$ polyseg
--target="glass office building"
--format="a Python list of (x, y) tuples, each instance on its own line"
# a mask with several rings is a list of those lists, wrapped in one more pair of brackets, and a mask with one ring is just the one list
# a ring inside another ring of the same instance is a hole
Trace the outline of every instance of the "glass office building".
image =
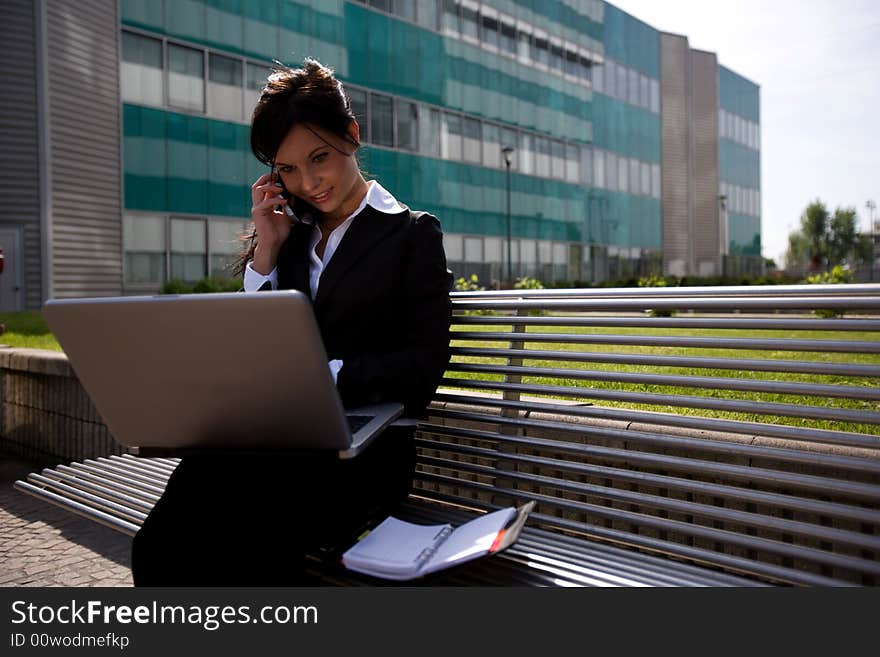
[[(408, 205), (435, 213), (443, 225), (447, 257), (456, 277), (476, 273), (484, 283), (506, 279), (508, 251), (513, 275), (581, 285), (625, 279), (649, 273), (716, 274), (760, 260), (760, 215), (758, 86), (717, 64), (709, 77), (689, 77), (681, 91), (659, 31), (601, 0), (371, 0), (367, 1), (317, 0), (39, 0), (34, 16), (37, 92), (35, 149), (40, 159), (39, 183), (57, 202), (36, 211), (22, 248), (52, 265), (30, 275), (29, 306), (40, 297), (150, 292), (172, 277), (187, 280), (223, 275), (242, 245), (238, 237), (248, 229), (251, 182), (267, 170), (249, 152), (248, 118), (274, 58), (295, 66), (309, 55), (334, 68), (349, 92), (365, 146), (360, 155), (362, 168)], [(68, 180), (105, 173), (103, 213), (91, 232), (77, 228), (86, 216), (65, 209), (61, 175), (68, 158)], [(61, 89), (70, 76), (103, 89), (104, 105), (61, 106)], [(703, 113), (666, 115), (687, 93), (697, 98), (706, 84), (715, 89), (705, 97), (715, 104), (708, 125)], [(680, 243), (693, 242), (705, 222), (715, 222), (712, 245), (695, 246), (682, 258), (673, 253)], [(92, 145), (107, 152), (91, 171), (77, 166), (75, 155)], [(90, 274), (95, 254), (117, 258), (117, 266)], [(666, 143), (682, 129), (691, 135), (680, 155)], [(712, 133), (714, 160), (699, 156), (707, 128)], [(118, 181), (112, 177), (112, 141), (117, 142)], [(56, 46), (49, 59), (44, 42), (54, 37)], [(89, 238), (105, 247), (88, 253)], [(689, 189), (683, 205), (675, 186)], [(691, 219), (665, 221), (683, 211)], [(24, 0), (11, 0), (25, 15)], [(686, 160), (684, 179), (676, 174)]]

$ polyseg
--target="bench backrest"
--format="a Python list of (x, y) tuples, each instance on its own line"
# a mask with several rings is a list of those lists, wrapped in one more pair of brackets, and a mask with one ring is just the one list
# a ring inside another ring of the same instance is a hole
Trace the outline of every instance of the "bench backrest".
[[(454, 293), (453, 362), (420, 435), (419, 494), (484, 508), (530, 498), (540, 502), (534, 518), (545, 528), (611, 541), (777, 581), (807, 584), (877, 584), (880, 574), (880, 285), (798, 286), (557, 290)], [(814, 310), (848, 313), (842, 318), (816, 318)]]

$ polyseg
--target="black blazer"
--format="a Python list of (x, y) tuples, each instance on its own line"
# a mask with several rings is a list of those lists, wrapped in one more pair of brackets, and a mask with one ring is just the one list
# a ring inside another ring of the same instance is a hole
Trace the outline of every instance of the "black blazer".
[[(368, 205), (353, 220), (322, 275), (313, 307), (329, 359), (342, 359), (343, 365), (336, 381), (345, 407), (388, 401), (403, 402), (407, 417), (421, 416), (438, 386), (450, 359), (449, 332), (452, 314), (449, 296), (453, 278), (447, 267), (439, 221), (433, 215), (406, 210), (395, 214), (382, 213)], [(309, 247), (312, 225), (297, 223), (280, 250), (277, 263), (279, 289), (298, 289), (311, 298), (309, 278)]]

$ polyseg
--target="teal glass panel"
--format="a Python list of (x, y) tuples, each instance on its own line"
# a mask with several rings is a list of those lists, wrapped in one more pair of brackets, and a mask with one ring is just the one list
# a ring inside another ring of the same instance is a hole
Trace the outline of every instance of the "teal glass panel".
[(758, 85), (722, 66), (719, 66), (719, 102), (721, 107), (756, 123), (760, 123), (760, 89)]
[(593, 98), (593, 124), (594, 144), (601, 148), (652, 163), (660, 163), (661, 153), (661, 129), (660, 116), (643, 109), (632, 106), (601, 94), (596, 94)]
[(604, 40), (605, 54), (611, 58), (656, 79), (660, 78), (659, 65), (659, 32), (650, 26), (615, 7), (606, 3), (604, 17)]
[[(557, 1), (549, 2), (545, 0), (508, 0), (501, 3), (496, 2), (491, 3), (503, 11), (516, 15), (515, 7), (523, 7), (538, 16), (542, 16), (559, 26), (564, 26), (601, 41), (602, 37), (602, 23), (594, 21), (590, 17), (578, 12), (568, 4)], [(504, 4), (511, 5), (511, 7), (503, 7)]]
[(556, 76), (548, 75), (454, 39), (448, 38), (350, 3), (345, 5), (345, 40), (348, 50), (348, 82), (383, 91), (548, 133), (558, 137), (588, 142), (592, 138), (590, 90), (569, 83)]
[(164, 211), (167, 199), (165, 113), (159, 110), (129, 105), (123, 105), (124, 196), (126, 209)]
[(208, 124), (208, 134), (210, 146), (208, 156), (208, 212), (215, 215), (236, 216), (246, 217), (249, 209), (248, 199), (246, 191), (250, 184), (246, 179), (245, 162), (247, 142), (247, 127), (236, 124), (213, 121)]
[(164, 3), (165, 13), (165, 29), (167, 33), (204, 42), (206, 27), (205, 21), (206, 9), (204, 2), (197, 0), (172, 0)]
[(203, 213), (208, 209), (208, 120), (202, 118), (172, 113), (167, 113), (168, 142), (167, 147), (168, 177), (168, 210), (172, 212)]
[(206, 40), (223, 49), (233, 48), (237, 51), (241, 51), (243, 44), (243, 18), (241, 14), (242, 0), (205, 0)]
[(279, 9), (277, 0), (247, 0), (242, 4), (243, 24), (243, 50), (253, 56), (264, 57), (268, 59), (279, 57), (279, 26)]
[(760, 218), (735, 214), (728, 214), (729, 251), (731, 255), (744, 255), (761, 256)]
[(719, 139), (719, 172), (721, 180), (747, 187), (760, 188), (760, 152), (746, 147), (726, 139)]
[[(506, 173), (501, 171), (374, 148), (366, 148), (361, 151), (360, 163), (369, 177), (375, 177), (402, 202), (414, 208), (430, 211), (439, 218), (445, 231), (506, 237)], [(584, 188), (563, 182), (513, 174), (511, 178), (511, 231), (514, 236), (579, 242), (584, 236)]]
[(163, 3), (152, 0), (121, 0), (120, 5), (121, 21), (127, 24), (152, 30), (161, 30), (164, 24), (163, 7)]

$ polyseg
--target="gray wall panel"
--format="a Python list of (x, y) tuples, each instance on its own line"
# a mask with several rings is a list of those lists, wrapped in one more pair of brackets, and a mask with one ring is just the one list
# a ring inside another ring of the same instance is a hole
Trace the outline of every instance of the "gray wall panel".
[(661, 155), (664, 273), (681, 275), (691, 269), (690, 234), (690, 221), (691, 195), (689, 170), (690, 136), (689, 118), (690, 106), (689, 46), (686, 38), (661, 32), (661, 105), (662, 151)]
[(36, 69), (36, 14), (33, 0), (3, 0), (0, 28), (0, 59), (3, 63), (3, 74), (0, 78), (0, 193), (0, 224), (22, 227), (22, 266), (24, 289), (22, 299), (25, 309), (37, 309), (41, 301), (41, 271), (39, 145)]
[(117, 2), (113, 0), (49, 0), (47, 7), (47, 27), (53, 53), (49, 72), (52, 169), (54, 297), (120, 295), (122, 288), (122, 256), (120, 124), (118, 30)]
[(721, 274), (719, 226), (718, 115), (718, 71), (717, 56), (713, 53), (691, 50), (692, 90), (692, 132), (693, 194), (694, 230), (693, 234), (696, 268), (696, 274), (709, 276)]

